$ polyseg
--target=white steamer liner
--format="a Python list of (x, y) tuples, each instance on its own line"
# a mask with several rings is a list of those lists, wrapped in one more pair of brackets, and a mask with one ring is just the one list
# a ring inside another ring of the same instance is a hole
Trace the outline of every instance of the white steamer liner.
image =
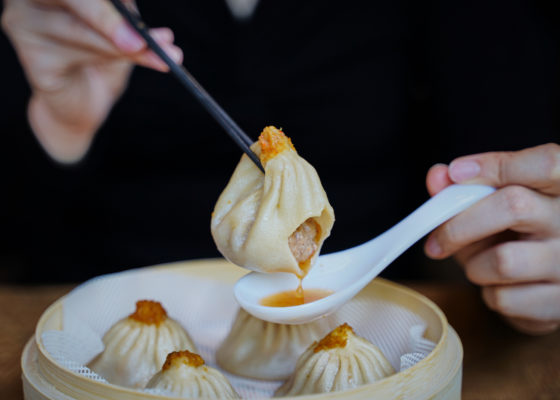
[[(407, 309), (417, 315), (426, 325), (425, 337), (436, 343), (436, 347), (428, 356), (411, 367), (382, 380), (347, 391), (325, 394), (291, 397), (299, 399), (414, 399), (461, 399), (462, 366), (463, 350), (457, 334), (449, 325), (444, 314), (432, 301), (412, 290), (377, 277), (357, 297), (379, 299)], [(46, 350), (41, 340), (42, 333), (48, 330), (62, 330), (63, 312), (63, 297), (51, 305), (42, 315), (37, 325), (35, 335), (27, 344), (22, 355), (23, 385), (25, 400), (89, 400), (112, 399), (116, 400), (159, 399), (174, 399), (171, 397), (159, 396), (92, 380), (58, 365)], [(246, 271), (223, 260), (212, 259), (169, 264), (148, 268), (155, 271), (179, 273), (186, 276), (218, 281), (232, 286)]]

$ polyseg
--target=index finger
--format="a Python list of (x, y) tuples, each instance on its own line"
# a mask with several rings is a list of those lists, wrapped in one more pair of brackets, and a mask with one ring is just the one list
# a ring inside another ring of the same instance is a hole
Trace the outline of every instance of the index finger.
[(550, 143), (514, 152), (489, 152), (457, 158), (449, 165), (449, 176), (456, 183), (473, 183), (490, 185), (498, 188), (510, 185), (519, 185), (535, 189), (543, 193), (554, 195), (560, 194), (560, 146), (554, 143)]

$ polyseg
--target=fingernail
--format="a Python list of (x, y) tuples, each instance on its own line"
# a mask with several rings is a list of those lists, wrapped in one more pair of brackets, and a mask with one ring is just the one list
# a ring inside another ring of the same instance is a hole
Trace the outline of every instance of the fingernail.
[(169, 56), (174, 62), (178, 64), (181, 63), (182, 59), (182, 51), (178, 48), (170, 48), (167, 53)]
[(433, 256), (437, 256), (441, 254), (442, 250), (438, 242), (434, 237), (430, 237), (426, 243), (425, 247), (428, 254), (429, 255)]
[(149, 30), (149, 32), (152, 37), (155, 40), (159, 42), (173, 42), (174, 39), (172, 31), (166, 28), (154, 28)]
[(475, 177), (479, 174), (481, 169), (479, 164), (477, 162), (470, 160), (451, 162), (449, 169), (449, 175), (451, 179), (455, 182), (459, 183)]
[(447, 167), (447, 165), (443, 163), (437, 163), (433, 165), (429, 168), (431, 169), (445, 167)]
[(128, 52), (137, 52), (141, 50), (144, 46), (144, 42), (140, 35), (130, 27), (127, 23), (123, 21), (117, 28), (115, 32), (114, 40), (116, 45), (122, 50)]

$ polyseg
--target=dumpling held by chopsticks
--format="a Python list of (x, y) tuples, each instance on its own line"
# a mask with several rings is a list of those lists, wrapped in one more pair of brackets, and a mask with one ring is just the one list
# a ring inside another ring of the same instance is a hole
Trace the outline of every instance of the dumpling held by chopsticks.
[(219, 250), (227, 259), (236, 264), (249, 269), (262, 272), (291, 272), (301, 277), (305, 275), (318, 255), (323, 242), (329, 235), (334, 222), (334, 213), (315, 169), (297, 153), (289, 138), (280, 130), (270, 126), (265, 128), (258, 141), (250, 147), (260, 158), (265, 170), (264, 175), (245, 154), (243, 155), (228, 184), (217, 201), (211, 220), (211, 229), (214, 240)]

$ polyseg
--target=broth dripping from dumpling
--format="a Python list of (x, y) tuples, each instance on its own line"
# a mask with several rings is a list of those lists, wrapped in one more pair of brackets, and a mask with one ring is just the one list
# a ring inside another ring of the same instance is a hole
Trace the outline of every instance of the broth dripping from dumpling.
[(308, 273), (311, 266), (311, 260), (313, 256), (318, 250), (321, 230), (320, 226), (313, 218), (309, 218), (303, 223), (292, 233), (288, 239), (288, 245), (299, 266), (302, 273), (296, 274), (299, 280), (298, 286), (295, 290), (282, 292), (263, 298), (259, 304), (271, 307), (285, 307), (301, 305), (315, 301), (330, 295), (332, 291), (320, 289), (309, 289), (304, 291), (302, 284), (302, 280)]

